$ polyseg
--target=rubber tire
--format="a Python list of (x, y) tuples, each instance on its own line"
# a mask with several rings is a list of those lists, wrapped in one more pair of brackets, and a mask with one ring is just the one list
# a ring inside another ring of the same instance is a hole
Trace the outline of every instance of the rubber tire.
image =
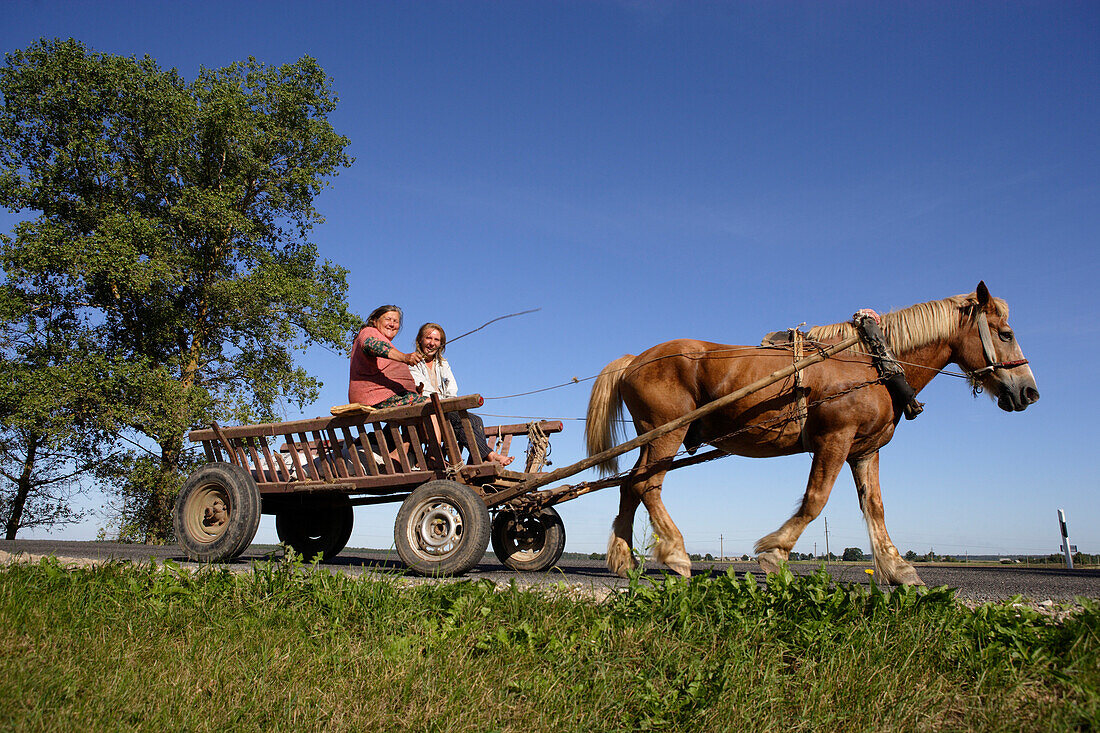
[[(255, 481), (247, 471), (231, 463), (215, 462), (202, 466), (190, 475), (178, 495), (173, 512), (173, 527), (180, 547), (189, 559), (202, 562), (227, 562), (239, 556), (252, 542), (258, 529), (261, 512), (261, 498)], [(216, 524), (205, 519), (205, 509), (213, 507), (219, 500), (224, 508), (224, 521)]]
[(511, 509), (498, 512), (492, 523), (491, 540), (494, 553), (505, 566), (515, 571), (534, 572), (550, 569), (560, 559), (566, 545), (566, 535), (564, 525), (558, 512), (551, 507), (544, 507), (536, 513), (522, 517), (532, 534), (526, 538), (518, 537), (513, 524), (517, 515)]
[(322, 555), (321, 562), (328, 563), (345, 548), (350, 538), (354, 522), (354, 511), (349, 501), (338, 505), (316, 503), (283, 508), (276, 513), (276, 529), (279, 540), (288, 545), (308, 563), (319, 553)]
[[(450, 480), (434, 480), (421, 485), (404, 500), (396, 517), (394, 535), (398, 554), (408, 567), (417, 574), (429, 576), (450, 575), (462, 575), (477, 565), (487, 550), (490, 538), (490, 520), (487, 508), (481, 497), (468, 486)], [(436, 518), (431, 527), (445, 529), (445, 536), (434, 538), (426, 536), (424, 531), (433, 513)], [(431, 549), (433, 538), (439, 549)]]

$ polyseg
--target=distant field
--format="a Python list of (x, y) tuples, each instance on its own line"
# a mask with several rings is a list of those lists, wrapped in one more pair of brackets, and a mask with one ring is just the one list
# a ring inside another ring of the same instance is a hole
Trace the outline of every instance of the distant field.
[(1047, 614), (1009, 604), (964, 608), (946, 590), (879, 592), (856, 586), (837, 586), (823, 573), (800, 577), (784, 572), (761, 582), (729, 574), (690, 580), (640, 578), (602, 601), (572, 595), (568, 586), (523, 590), (514, 585), (475, 581), (408, 586), (402, 578), (363, 579), (311, 569), (292, 562), (260, 563), (252, 573), (115, 563), (73, 571), (49, 560), (0, 568), (0, 730), (370, 730), (509, 731), (564, 730), (1093, 730), (1100, 721), (1100, 608), (1093, 603)]

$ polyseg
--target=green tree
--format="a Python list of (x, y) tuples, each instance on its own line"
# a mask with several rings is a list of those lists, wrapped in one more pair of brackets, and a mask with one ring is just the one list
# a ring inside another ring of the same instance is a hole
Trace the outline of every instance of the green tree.
[(864, 554), (860, 547), (850, 547), (849, 548), (845, 548), (842, 554), (841, 559), (845, 561), (864, 561)]
[(183, 442), (188, 429), (217, 419), (231, 422), (277, 419), (276, 408), (284, 399), (303, 405), (316, 399), (319, 383), (294, 361), (294, 352), (318, 343), (344, 349), (357, 318), (347, 310), (345, 269), (319, 258), (308, 234), (322, 219), (312, 202), (331, 178), (349, 164), (346, 138), (337, 134), (327, 119), (337, 100), (322, 69), (308, 56), (292, 64), (271, 68), (251, 58), (218, 70), (202, 69), (191, 83), (147, 57), (139, 59), (97, 53), (71, 40), (44, 40), (8, 55), (0, 76), (0, 206), (38, 214), (16, 226), (8, 250), (44, 275), (62, 273), (77, 285), (101, 339), (100, 348), (128, 365), (118, 401), (127, 426), (148, 450), (130, 453), (119, 498), (123, 535), (152, 542), (169, 540), (171, 501), (191, 458)]
[(13, 540), (21, 529), (64, 524), (80, 520), (85, 512), (73, 505), (72, 498), (89, 485), (81, 480), (109, 465), (115, 456), (103, 449), (114, 426), (111, 405), (112, 366), (109, 359), (95, 351), (95, 342), (73, 305), (65, 301), (66, 287), (55, 279), (24, 279), (6, 256), (6, 244), (0, 236), (0, 261), (4, 262), (7, 280), (0, 285), (0, 520), (4, 525), (4, 539)]
[(905, 553), (904, 558), (906, 561), (911, 562), (918, 560), (918, 555), (914, 551), (910, 549)]

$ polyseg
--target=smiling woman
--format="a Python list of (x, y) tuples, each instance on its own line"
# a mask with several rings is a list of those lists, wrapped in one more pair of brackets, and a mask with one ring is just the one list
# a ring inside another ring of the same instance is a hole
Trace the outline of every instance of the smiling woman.
[(393, 346), (392, 341), (400, 331), (403, 313), (396, 305), (384, 305), (375, 309), (359, 332), (354, 344), (351, 357), (348, 396), (349, 402), (365, 404), (378, 408), (423, 403), (428, 399), (419, 393), (409, 369), (424, 358), (415, 351), (409, 354), (402, 353)]

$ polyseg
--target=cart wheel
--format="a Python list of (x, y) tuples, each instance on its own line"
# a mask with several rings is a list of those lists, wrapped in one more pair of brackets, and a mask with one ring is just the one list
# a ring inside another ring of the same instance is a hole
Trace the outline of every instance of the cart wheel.
[(564, 550), (566, 539), (565, 529), (559, 514), (551, 507), (545, 507), (534, 513), (519, 513), (509, 510), (499, 511), (492, 523), (491, 536), (494, 553), (506, 567), (519, 571), (541, 571), (552, 567), (560, 558)]
[(308, 563), (319, 553), (322, 555), (321, 562), (330, 562), (347, 544), (351, 535), (354, 519), (353, 506), (346, 501), (336, 504), (311, 504), (282, 508), (276, 514), (276, 529), (279, 540), (287, 544)]
[(395, 522), (395, 540), (399, 556), (413, 571), (423, 575), (461, 575), (474, 567), (482, 558), (489, 544), (490, 526), (488, 511), (481, 497), (469, 487), (450, 480), (433, 480), (415, 489), (402, 503)]
[(239, 555), (247, 548), (254, 538), (260, 521), (261, 503), (259, 491), (250, 473), (235, 465), (222, 462), (206, 464), (191, 474), (178, 495), (173, 512), (173, 526), (179, 545), (189, 559), (207, 562), (222, 562), (231, 560)]

